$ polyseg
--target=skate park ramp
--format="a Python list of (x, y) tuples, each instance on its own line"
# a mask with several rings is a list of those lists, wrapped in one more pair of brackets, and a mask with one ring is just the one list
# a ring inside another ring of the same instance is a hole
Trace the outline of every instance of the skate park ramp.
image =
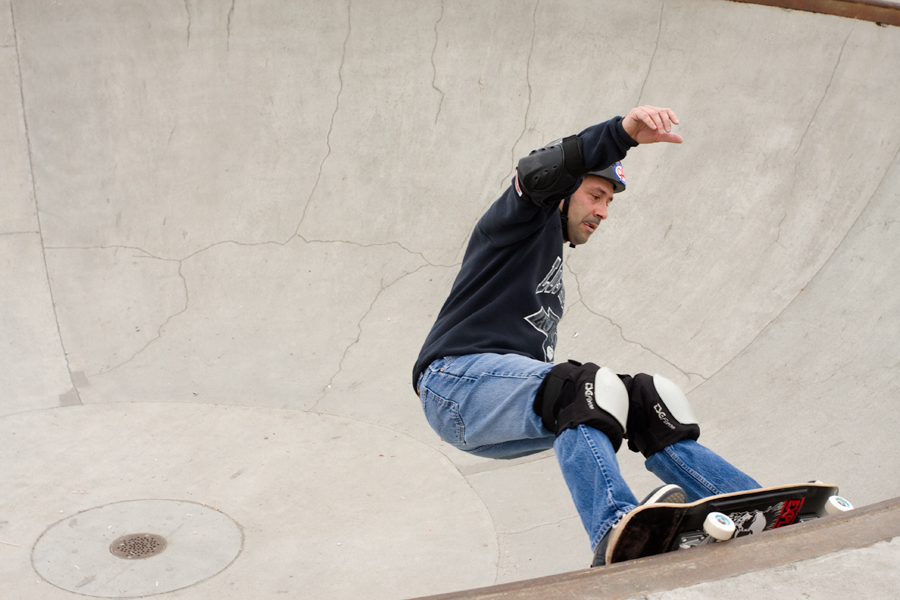
[[(900, 498), (897, 400), (900, 395), (900, 159), (900, 28), (852, 18), (717, 0), (562, 1), (78, 2), (0, 0), (0, 207), (0, 579), (4, 598), (140, 597), (185, 598), (408, 598), (515, 582), (585, 569), (591, 550), (551, 451), (516, 461), (479, 460), (448, 447), (428, 428), (411, 385), (411, 366), (459, 268), (469, 233), (480, 215), (509, 184), (517, 158), (546, 143), (646, 103), (675, 109), (684, 144), (638, 147), (623, 161), (628, 185), (591, 243), (565, 251), (566, 312), (560, 325), (557, 360), (591, 361), (623, 373), (660, 373), (683, 386), (701, 422), (701, 440), (767, 486), (815, 479), (835, 484), (859, 508)], [(900, 567), (896, 543), (886, 539), (828, 567), (872, 592)], [(621, 450), (622, 471), (639, 498), (658, 484), (637, 455)], [(788, 592), (829, 595), (828, 579)]]

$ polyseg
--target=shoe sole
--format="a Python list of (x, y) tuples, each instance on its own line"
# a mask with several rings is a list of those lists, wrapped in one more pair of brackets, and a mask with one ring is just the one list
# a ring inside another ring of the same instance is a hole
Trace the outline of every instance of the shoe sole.
[(661, 487), (650, 494), (639, 506), (661, 503), (686, 503), (687, 498), (685, 492), (679, 487), (675, 485), (667, 485)]

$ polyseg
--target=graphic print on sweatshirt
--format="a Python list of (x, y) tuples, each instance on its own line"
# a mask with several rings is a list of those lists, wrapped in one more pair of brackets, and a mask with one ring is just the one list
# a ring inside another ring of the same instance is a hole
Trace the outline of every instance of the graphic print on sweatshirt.
[[(545, 362), (553, 362), (555, 348), (557, 341), (557, 327), (562, 315), (556, 315), (550, 307), (542, 306), (541, 310), (526, 317), (525, 320), (537, 330), (546, 335), (543, 344)], [(560, 308), (564, 310), (565, 298), (565, 292), (562, 277), (563, 272), (562, 257), (557, 257), (551, 269), (534, 291), (537, 295), (548, 294), (558, 297)]]

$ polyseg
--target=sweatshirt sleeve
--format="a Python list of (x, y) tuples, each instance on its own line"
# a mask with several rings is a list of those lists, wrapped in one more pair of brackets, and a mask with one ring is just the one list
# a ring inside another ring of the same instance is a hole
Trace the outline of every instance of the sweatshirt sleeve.
[(617, 116), (610, 120), (590, 127), (578, 134), (582, 141), (583, 161), (587, 172), (605, 168), (624, 158), (629, 149), (638, 145), (625, 131), (622, 125), (622, 117)]
[(545, 208), (541, 208), (515, 192), (515, 184), (511, 185), (486, 213), (476, 226), (497, 246), (504, 246), (522, 239), (536, 231), (558, 210), (559, 203), (574, 192), (582, 181), (581, 176), (590, 171), (602, 169), (624, 158), (629, 149), (638, 145), (625, 131), (621, 123), (623, 117), (615, 117), (610, 120), (590, 127), (578, 134), (582, 141), (583, 162), (586, 170), (581, 175), (575, 185), (554, 196)]

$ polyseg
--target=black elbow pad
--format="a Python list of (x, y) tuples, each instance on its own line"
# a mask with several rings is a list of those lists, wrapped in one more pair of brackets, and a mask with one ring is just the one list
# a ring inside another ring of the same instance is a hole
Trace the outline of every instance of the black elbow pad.
[(547, 206), (555, 199), (559, 199), (578, 184), (587, 171), (583, 164), (582, 141), (578, 136), (573, 135), (534, 151), (519, 161), (516, 170), (516, 188), (520, 196), (524, 196), (536, 204), (543, 207)]

